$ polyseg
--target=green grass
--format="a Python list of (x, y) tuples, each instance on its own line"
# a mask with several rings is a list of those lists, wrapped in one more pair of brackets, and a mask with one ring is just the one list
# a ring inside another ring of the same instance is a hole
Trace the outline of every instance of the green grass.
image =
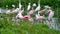
[[(20, 21), (19, 24), (21, 25), (17, 25), (17, 24), (12, 22), (11, 18), (8, 17), (12, 17), (11, 16), (7, 17), (9, 18), (8, 22), (6, 18), (1, 19), (3, 20), (0, 19), (0, 34), (60, 34), (60, 31), (54, 30), (55, 29), (51, 29), (45, 24), (40, 24), (42, 23), (36, 24), (38, 23), (31, 24), (28, 20), (26, 21)], [(5, 14), (0, 14), (4, 16), (2, 17), (6, 17), (6, 15)], [(8, 15), (7, 14), (7, 16), (8, 16)]]
[[(0, 29), (0, 33), (3, 34), (28, 34), (26, 33), (31, 34), (60, 34), (60, 31), (52, 30), (54, 29), (49, 29), (49, 27), (47, 25), (43, 24), (32, 24), (34, 25), (28, 24), (22, 24), (18, 26), (19, 25), (13, 24), (15, 25), (7, 25), (5, 28), (3, 25)], [(26, 22), (25, 21), (25, 23), (26, 23)]]
[[(23, 22), (21, 21), (19, 22), (20, 25), (17, 25), (16, 23), (12, 22), (11, 17), (16, 15), (10, 14), (10, 15), (6, 15), (6, 14), (0, 14), (0, 18), (3, 17), (3, 19), (0, 19), (0, 34), (60, 34), (60, 31), (57, 31), (58, 30), (50, 29), (46, 24), (41, 24), (39, 23), (38, 25), (37, 23), (32, 24), (29, 21), (24, 21)], [(41, 9), (43, 9), (45, 5), (48, 5), (52, 7), (52, 9), (55, 11), (55, 14), (54, 17), (59, 17), (60, 18), (59, 14), (60, 15), (60, 12), (59, 12), (60, 11), (60, 8), (59, 7), (60, 7), (59, 1), (60, 2), (59, 0), (56, 0), (55, 2), (54, 0), (47, 0), (46, 2), (45, 0), (41, 0), (41, 6), (42, 8)], [(13, 7), (11, 6), (13, 4), (16, 5), (16, 7), (18, 7), (18, 0), (16, 1), (16, 0), (13, 0), (11, 1), (11, 0), (8, 0), (6, 1), (6, 0), (2, 0), (2, 1), (0, 1), (0, 6), (1, 8), (7, 8), (5, 7), (7, 5), (9, 6), (8, 8), (11, 9)], [(38, 1), (37, 0), (26, 0), (25, 2), (24, 0), (21, 0), (22, 1), (22, 4), (26, 11), (26, 8), (29, 2), (31, 2), (31, 4), (36, 3), (37, 4)], [(9, 20), (7, 21), (7, 18), (9, 18)], [(4, 17), (7, 17), (7, 18)], [(2, 3), (4, 3), (2, 4)], [(54, 2), (53, 2), (54, 1)], [(53, 2), (53, 3), (52, 2)], [(58, 8), (58, 9), (57, 8)], [(58, 10), (58, 11), (57, 11)]]

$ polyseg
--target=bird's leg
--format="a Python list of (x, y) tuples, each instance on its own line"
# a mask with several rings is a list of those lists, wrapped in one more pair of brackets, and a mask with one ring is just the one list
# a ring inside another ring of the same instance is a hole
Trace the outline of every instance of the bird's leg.
[(41, 20), (41, 23), (43, 23), (43, 20)]

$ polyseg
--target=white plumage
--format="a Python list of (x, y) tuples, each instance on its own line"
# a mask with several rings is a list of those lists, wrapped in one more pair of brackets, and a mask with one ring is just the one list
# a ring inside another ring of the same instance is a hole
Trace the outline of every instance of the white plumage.
[(35, 11), (39, 11), (40, 9), (40, 4), (38, 4), (38, 6), (35, 10)]
[(15, 5), (12, 5), (13, 8), (15, 8)]
[(30, 4), (31, 4), (30, 2), (27, 8), (28, 12), (29, 11), (31, 7)]
[(49, 8), (50, 10), (51, 6), (50, 8), (47, 4), (47, 6), (45, 6), (45, 9)]
[(19, 9), (21, 10), (22, 5), (19, 3)]
[(9, 5), (6, 5), (6, 9), (8, 6)]
[(35, 2), (33, 5), (34, 6), (36, 6)]
[(1, 9), (0, 8), (0, 13), (2, 13)]

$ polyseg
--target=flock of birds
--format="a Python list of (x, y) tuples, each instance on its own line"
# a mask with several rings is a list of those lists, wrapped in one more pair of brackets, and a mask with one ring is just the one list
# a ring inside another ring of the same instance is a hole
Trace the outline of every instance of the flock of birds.
[[(24, 8), (22, 9), (21, 10), (22, 6), (23, 5), (19, 4), (19, 8), (17, 8), (12, 11), (8, 9), (6, 12), (6, 14), (17, 13), (16, 17), (14, 18), (18, 19), (23, 20), (21, 21), (28, 20), (33, 23), (34, 21), (37, 20), (38, 22), (42, 22), (46, 19), (45, 14), (47, 14), (47, 20), (50, 22), (52, 22), (52, 19), (54, 15), (54, 10), (53, 12), (50, 8), (52, 7), (46, 6), (45, 5), (45, 9), (41, 10), (39, 9), (41, 8), (39, 3), (37, 7), (36, 7), (36, 4), (34, 2), (32, 9), (31, 8), (31, 3), (29, 3), (27, 7), (27, 11), (28, 11), (26, 15), (22, 15), (24, 14)], [(34, 16), (35, 18), (35, 20), (34, 19), (31, 15), (36, 15)], [(16, 7), (14, 5), (11, 6)], [(1, 9), (0, 12), (1, 13), (2, 13)], [(33, 8), (35, 7), (37, 8)]]

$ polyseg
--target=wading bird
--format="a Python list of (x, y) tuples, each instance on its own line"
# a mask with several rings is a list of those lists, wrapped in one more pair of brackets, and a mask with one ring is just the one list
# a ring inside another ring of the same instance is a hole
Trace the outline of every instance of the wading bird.
[(48, 21), (51, 22), (54, 15), (54, 11), (50, 10), (48, 12)]
[(36, 4), (34, 3), (32, 8), (33, 9), (29, 11), (28, 14), (30, 14), (30, 15), (34, 13), (35, 12), (34, 7), (36, 7)]
[(0, 9), (0, 15), (2, 12), (1, 7)]
[(18, 13), (19, 9), (20, 8), (17, 8), (15, 9), (10, 13)]
[(41, 16), (38, 11), (38, 14), (34, 15), (36, 16), (36, 20), (39, 20), (37, 21), (42, 23), (45, 18), (43, 14), (43, 16)]
[(11, 12), (11, 10), (7, 10), (6, 13), (6, 14), (10, 14)]
[(31, 3), (29, 3), (27, 8), (28, 12), (31, 8)]

